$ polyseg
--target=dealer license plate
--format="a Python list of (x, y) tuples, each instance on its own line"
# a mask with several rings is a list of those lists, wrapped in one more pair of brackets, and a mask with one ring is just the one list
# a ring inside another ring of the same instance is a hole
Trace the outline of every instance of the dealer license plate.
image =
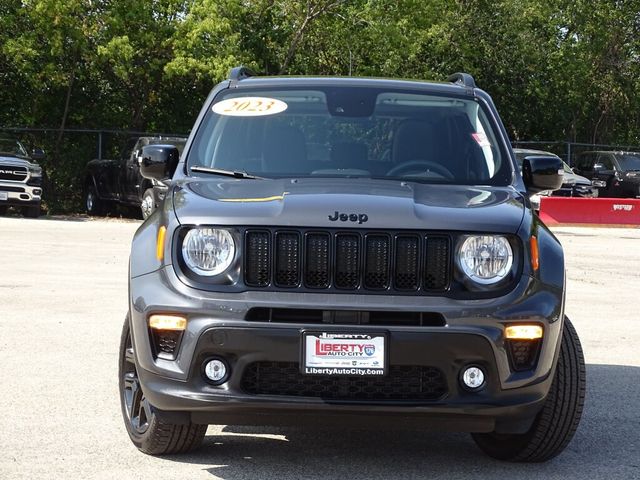
[(386, 351), (387, 334), (383, 333), (366, 333), (362, 334), (331, 332), (302, 332), (302, 373), (312, 375), (348, 375), (352, 376), (385, 375), (387, 366)]
[(7, 200), (8, 198), (8, 193), (6, 192), (0, 191), (0, 200)]

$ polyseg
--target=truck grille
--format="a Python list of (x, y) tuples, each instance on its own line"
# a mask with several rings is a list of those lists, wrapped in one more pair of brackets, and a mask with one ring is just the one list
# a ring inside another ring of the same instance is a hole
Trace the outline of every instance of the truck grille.
[(451, 273), (451, 240), (449, 236), (440, 234), (369, 232), (347, 232), (272, 230), (250, 230), (246, 231), (244, 244), (245, 256), (244, 281), (247, 286), (257, 288), (274, 288), (285, 289), (304, 288), (318, 290), (337, 290), (350, 291), (362, 289), (374, 291), (394, 290), (399, 292), (418, 293), (443, 292), (449, 288)]
[(19, 166), (5, 165), (0, 165), (0, 180), (16, 181), (20, 182), (24, 182), (28, 175), (28, 171), (26, 167)]
[(398, 365), (389, 367), (387, 376), (344, 376), (322, 375), (304, 375), (300, 372), (298, 363), (290, 362), (254, 362), (245, 368), (241, 382), (241, 387), (244, 392), (251, 395), (269, 395), (299, 397), (313, 397), (331, 400), (354, 401), (435, 401), (443, 397), (447, 392), (447, 384), (443, 373), (435, 367)]

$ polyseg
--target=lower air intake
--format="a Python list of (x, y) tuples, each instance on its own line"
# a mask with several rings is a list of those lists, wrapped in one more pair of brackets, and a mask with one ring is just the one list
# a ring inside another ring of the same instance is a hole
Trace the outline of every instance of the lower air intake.
[(244, 371), (241, 383), (241, 387), (244, 392), (251, 395), (263, 395), (297, 397), (311, 397), (341, 401), (404, 401), (413, 402), (438, 400), (447, 394), (447, 384), (443, 374), (438, 368), (422, 366), (391, 366), (387, 375), (374, 377), (318, 375), (304, 375), (300, 372), (298, 363), (290, 362), (256, 362), (249, 365)]

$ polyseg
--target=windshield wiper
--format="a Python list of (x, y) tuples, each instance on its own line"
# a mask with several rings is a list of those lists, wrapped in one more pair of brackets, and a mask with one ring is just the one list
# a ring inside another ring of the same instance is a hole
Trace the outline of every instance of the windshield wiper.
[(245, 171), (236, 171), (221, 169), (207, 167), (201, 166), (193, 166), (189, 168), (193, 172), (205, 173), (230, 177), (248, 179), (263, 179), (263, 177), (256, 176), (250, 174)]

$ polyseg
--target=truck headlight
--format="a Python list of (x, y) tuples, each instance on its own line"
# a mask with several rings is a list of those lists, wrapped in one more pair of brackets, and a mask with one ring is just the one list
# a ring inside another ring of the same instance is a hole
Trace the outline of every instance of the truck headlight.
[(513, 264), (513, 252), (509, 242), (504, 236), (488, 235), (475, 235), (466, 237), (459, 250), (458, 255), (458, 262), (463, 273), (473, 281), (482, 285), (490, 285), (499, 282), (508, 276)]
[(210, 228), (192, 228), (185, 236), (182, 245), (182, 253), (183, 259), (187, 267), (198, 275), (207, 277), (218, 275), (222, 273), (228, 269), (234, 260), (236, 247), (234, 240), (230, 232), (224, 229)]

